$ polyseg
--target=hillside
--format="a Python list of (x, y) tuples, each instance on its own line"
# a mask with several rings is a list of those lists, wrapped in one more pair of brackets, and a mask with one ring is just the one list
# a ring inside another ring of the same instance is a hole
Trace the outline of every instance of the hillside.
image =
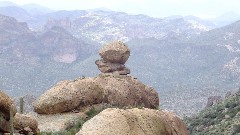
[(23, 95), (23, 93), (30, 94), (34, 91), (33, 95), (38, 95), (45, 89), (52, 85), (57, 81), (62, 79), (69, 78), (75, 76), (79, 76), (83, 75), (77, 70), (66, 73), (66, 70), (69, 70), (70, 67), (69, 63), (74, 63), (78, 61), (82, 61), (90, 56), (95, 49), (94, 45), (87, 43), (84, 41), (77, 39), (63, 29), (55, 27), (49, 30), (42, 33), (35, 33), (31, 31), (28, 27), (26, 23), (19, 22), (15, 19), (10, 17), (0, 15), (0, 28), (1, 32), (0, 47), (0, 60), (1, 64), (0, 67), (1, 71), (0, 72), (1, 76), (0, 79), (2, 83), (0, 87), (5, 90), (12, 95), (17, 96)]
[(240, 90), (236, 93), (231, 95), (229, 95), (221, 102), (215, 105), (205, 109), (198, 114), (191, 117), (189, 117), (185, 118), (186, 123), (187, 122), (191, 135), (202, 135), (200, 134), (208, 135), (212, 134), (221, 135), (226, 135), (224, 134), (232, 135), (236, 135), (240, 134)]

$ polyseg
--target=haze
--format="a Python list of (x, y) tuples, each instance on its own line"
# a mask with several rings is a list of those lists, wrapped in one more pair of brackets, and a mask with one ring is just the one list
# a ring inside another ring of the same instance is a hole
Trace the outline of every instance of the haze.
[(237, 0), (8, 0), (15, 3), (20, 5), (32, 3), (39, 4), (46, 7), (56, 10), (73, 10), (77, 9), (79, 10), (84, 9), (105, 8), (110, 9), (116, 11), (122, 11), (133, 14), (145, 14), (154, 17), (162, 17), (174, 15), (194, 15), (203, 18), (213, 18), (229, 12), (234, 12), (240, 14), (239, 1)]

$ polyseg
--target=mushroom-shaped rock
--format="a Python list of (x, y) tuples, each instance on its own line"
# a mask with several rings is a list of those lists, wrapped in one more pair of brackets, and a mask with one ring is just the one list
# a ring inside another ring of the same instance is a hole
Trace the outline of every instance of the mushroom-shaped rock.
[(83, 107), (95, 104), (104, 103), (110, 104), (116, 106), (143, 106), (149, 108), (157, 108), (159, 105), (159, 98), (157, 92), (152, 88), (145, 85), (132, 77), (128, 76), (115, 76), (112, 74), (104, 74), (93, 78), (77, 79), (73, 81), (67, 81), (61, 82), (49, 90), (44, 93), (34, 104), (34, 110), (38, 113), (47, 114), (51, 114), (64, 112), (68, 112), (74, 109)]
[(18, 130), (19, 130), (25, 134), (27, 134), (31, 133), (36, 134), (38, 131), (38, 122), (32, 117), (31, 116), (17, 113), (14, 117), (14, 128)]
[(128, 47), (123, 42), (119, 41), (115, 41), (105, 45), (100, 49), (99, 54), (103, 59), (105, 61), (111, 62), (112, 63), (116, 63), (125, 64), (125, 63), (128, 59), (130, 55), (130, 51)]
[(12, 109), (13, 116), (15, 115), (17, 111), (16, 106), (11, 98), (2, 91), (0, 91), (0, 116), (4, 118), (2, 119), (9, 120), (10, 118), (10, 110)]
[(182, 120), (172, 113), (163, 110), (145, 109), (147, 108), (141, 109), (136, 109), (138, 108), (130, 109), (122, 109), (110, 108), (103, 111), (85, 123), (84, 124), (81, 130), (75, 135), (188, 135), (187, 127), (186, 126)]

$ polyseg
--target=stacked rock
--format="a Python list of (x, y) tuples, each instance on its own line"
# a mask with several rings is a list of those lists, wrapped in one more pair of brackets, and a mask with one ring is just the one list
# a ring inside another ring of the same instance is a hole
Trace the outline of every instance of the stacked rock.
[(110, 73), (117, 72), (121, 75), (125, 75), (130, 74), (130, 69), (129, 69), (124, 65), (128, 59), (130, 55), (130, 51), (129, 49), (123, 42), (119, 41), (115, 41), (105, 45), (100, 49), (99, 54), (100, 55), (102, 59), (98, 60), (96, 60), (95, 64), (97, 65), (99, 70), (103, 73)]

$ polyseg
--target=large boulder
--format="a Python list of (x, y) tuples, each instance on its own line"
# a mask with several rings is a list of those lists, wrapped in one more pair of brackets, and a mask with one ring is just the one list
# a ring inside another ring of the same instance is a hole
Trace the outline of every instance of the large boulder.
[(103, 59), (103, 60), (113, 63), (117, 63), (124, 64), (128, 59), (130, 55), (130, 51), (129, 49), (123, 42), (119, 41), (115, 41), (105, 45), (100, 49), (99, 54)]
[(16, 115), (14, 117), (14, 127), (15, 129), (20, 131), (21, 133), (28, 134), (32, 133), (35, 134), (38, 132), (38, 123), (35, 118), (32, 117), (28, 115), (16, 113)]
[(12, 107), (12, 109), (13, 116), (15, 115), (17, 111), (16, 106), (11, 98), (2, 91), (0, 89), (0, 117), (6, 120), (9, 120), (10, 118), (10, 111)]
[(182, 120), (172, 113), (168, 112), (168, 111), (148, 109), (136, 109), (138, 108), (132, 109), (125, 109), (127, 110), (111, 108), (103, 111), (102, 112), (85, 123), (84, 124), (81, 129), (76, 135), (187, 135), (189, 134), (186, 126)]
[(157, 108), (159, 105), (159, 98), (157, 92), (152, 88), (145, 85), (133, 77), (110, 74), (103, 74), (96, 77), (92, 78), (77, 79), (73, 81), (64, 81), (59, 83), (39, 97), (33, 105), (36, 112), (42, 114), (51, 114), (64, 112), (68, 112), (74, 109), (79, 109), (80, 111), (82, 107), (101, 103), (105, 103), (120, 107), (127, 106), (143, 106), (149, 108)]

